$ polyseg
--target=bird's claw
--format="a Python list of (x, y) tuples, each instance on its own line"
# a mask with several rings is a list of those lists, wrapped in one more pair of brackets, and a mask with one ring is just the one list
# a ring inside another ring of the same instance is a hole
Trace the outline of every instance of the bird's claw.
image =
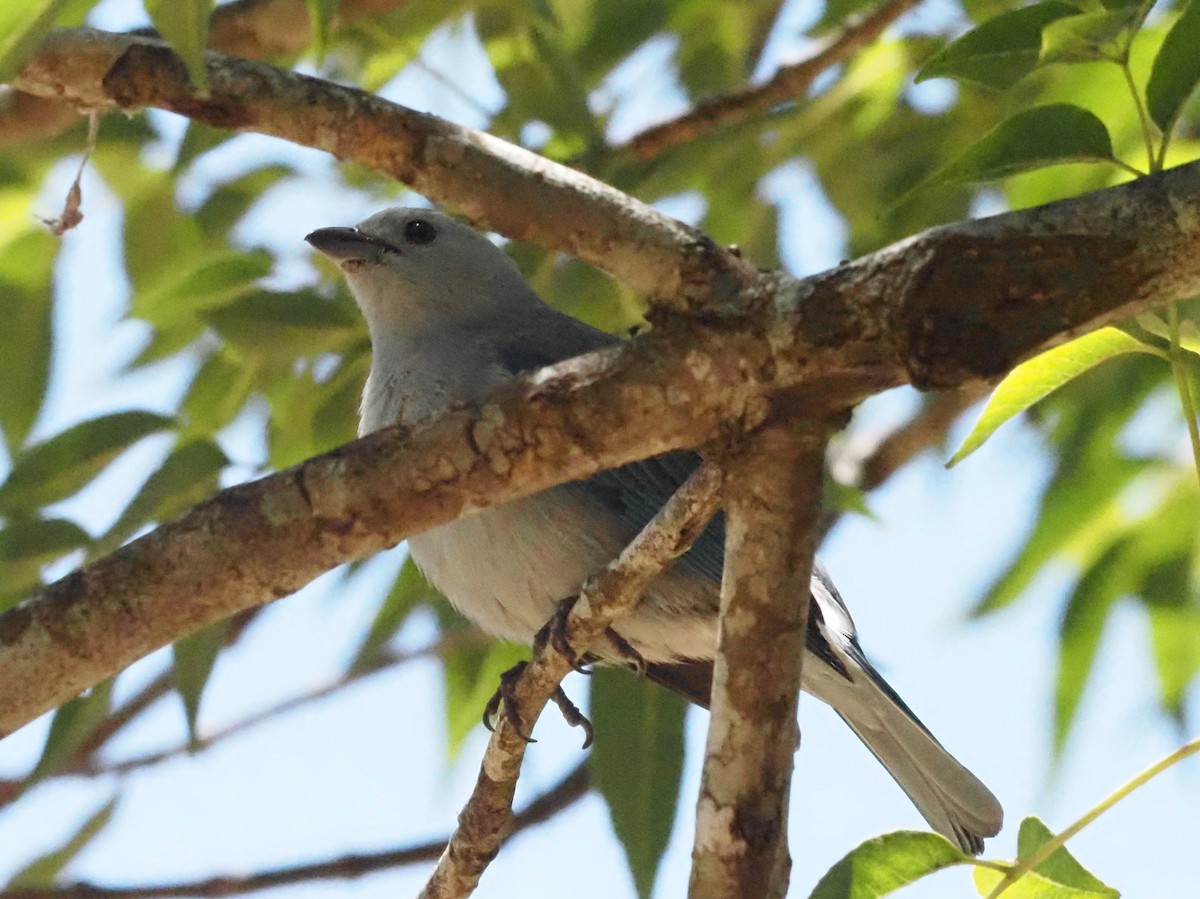
[(495, 732), (496, 722), (503, 704), (503, 714), (509, 721), (517, 735), (527, 743), (537, 742), (526, 731), (515, 696), (515, 686), (517, 679), (527, 666), (529, 662), (522, 660), (501, 674), (498, 687), (486, 704), (483, 712), (482, 721), (488, 732)]
[[(516, 700), (515, 687), (518, 678), (528, 665), (528, 661), (521, 661), (500, 675), (499, 685), (485, 707), (482, 718), (484, 726), (491, 732), (495, 732), (496, 722), (503, 704), (503, 714), (509, 721), (518, 737), (527, 743), (537, 742), (527, 731)], [(567, 696), (560, 685), (551, 696), (552, 701), (557, 705), (565, 720), (570, 726), (583, 728), (585, 736), (582, 748), (586, 749), (593, 743), (594, 729), (590, 721)]]
[(586, 735), (581, 749), (588, 749), (594, 740), (594, 728), (590, 721), (567, 696), (560, 685), (555, 691), (551, 698), (558, 707), (566, 722), (573, 727), (581, 727)]
[(586, 664), (587, 660), (581, 658), (568, 639), (567, 622), (571, 611), (577, 600), (577, 596), (570, 596), (557, 603), (555, 612), (535, 636), (533, 645), (535, 653), (540, 652), (549, 644), (568, 662), (573, 671), (587, 675), (592, 673)]
[(648, 664), (642, 654), (612, 628), (608, 627), (605, 632), (609, 647), (616, 659), (628, 666), (633, 672), (640, 676), (645, 676)]

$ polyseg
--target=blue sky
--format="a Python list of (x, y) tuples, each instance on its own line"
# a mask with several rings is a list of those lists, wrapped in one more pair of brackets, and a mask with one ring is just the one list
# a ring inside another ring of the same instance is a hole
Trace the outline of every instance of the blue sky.
[[(1153, 708), (1154, 672), (1144, 651), (1146, 623), (1133, 608), (1120, 608), (1109, 625), (1066, 757), (1052, 778), (1048, 758), (1056, 627), (1069, 571), (1048, 570), (1015, 608), (982, 622), (965, 622), (965, 612), (1018, 545), (1049, 467), (1036, 435), (1018, 424), (1006, 427), (973, 458), (949, 472), (935, 456), (922, 458), (871, 498), (875, 519), (847, 517), (828, 539), (821, 555), (854, 613), (868, 654), (943, 742), (990, 785), (1005, 805), (1008, 825), (988, 847), (988, 857), (1012, 856), (1019, 819), (1034, 813), (1059, 829), (1183, 739)], [(39, 852), (55, 847), (80, 820), (119, 790), (121, 797), (114, 823), (70, 869), (70, 875), (112, 885), (147, 884), (264, 868), (414, 843), (449, 831), (475, 777), (485, 735), (477, 729), (454, 761), (446, 755), (438, 668), (431, 662), (415, 662), (195, 756), (176, 759), (123, 779), (49, 782), (0, 816), (0, 880)], [(84, 180), (86, 220), (64, 239), (54, 384), (39, 434), (106, 410), (170, 407), (188, 379), (186, 366), (161, 366), (139, 377), (117, 378), (116, 371), (137, 349), (145, 331), (135, 323), (117, 324), (129, 293), (119, 265), (119, 208), (91, 172)], [(333, 678), (348, 658), (377, 588), (402, 559), (400, 549), (376, 560), (353, 582), (329, 576), (277, 605), (220, 661), (205, 701), (200, 727), (208, 732)], [(882, 831), (923, 826), (909, 802), (836, 716), (806, 697), (791, 814), (794, 895), (801, 896), (849, 847)], [(1071, 848), (1097, 875), (1131, 895), (1184, 896), (1200, 874), (1200, 859), (1174, 850), (1177, 834), (1191, 831), (1200, 787), (1193, 765), (1169, 771), (1077, 838)], [(287, 158), (306, 176), (277, 191), (239, 226), (238, 239), (280, 248), (286, 254), (275, 282), (297, 286), (312, 277), (302, 236), (317, 226), (353, 223), (379, 207), (336, 186), (329, 158), (265, 138), (247, 137), (205, 161), (179, 191), (184, 202), (203, 195), (205, 185), (264, 158)], [(578, 898), (632, 895), (632, 886), (601, 800), (594, 796), (510, 843), (484, 878), (477, 896), (558, 895), (567, 885)], [(478, 127), (502, 97), (462, 31), (440, 34), (423, 58), (384, 90), (387, 97)], [(837, 263), (844, 233), (803, 164), (772, 174), (763, 190), (782, 205), (783, 258), (800, 275)], [(670, 51), (666, 44), (645, 48), (608, 87), (614, 131), (625, 133), (678, 110), (681, 99), (663, 91), (634, 90), (640, 72)], [(122, 458), (68, 510), (87, 526), (106, 526), (165, 447), (149, 440)], [(676, 897), (686, 892), (695, 794), (707, 715), (694, 710), (689, 717), (684, 800), (656, 893)], [(578, 736), (550, 714), (540, 725), (518, 796), (534, 796), (579, 761)], [(428, 870), (414, 867), (363, 879), (290, 888), (295, 896), (391, 896), (416, 893)], [(182, 709), (167, 701), (111, 746), (112, 760), (174, 744), (182, 732)], [(912, 409), (914, 394), (899, 390), (868, 402), (856, 415), (849, 440), (868, 442)], [(47, 723), (44, 719), (0, 744), (0, 775), (18, 775), (36, 758)], [(262, 459), (250, 427), (233, 427), (224, 440), (242, 478)], [(907, 897), (968, 896), (967, 872), (955, 869), (900, 894)], [(101, 24), (116, 28), (140, 23), (138, 3), (110, 0), (102, 9)], [(35, 212), (53, 214), (76, 164), (66, 160), (51, 180)], [(119, 686), (126, 693), (165, 666), (160, 653), (138, 664)], [(431, 622), (417, 618), (399, 638), (416, 649), (431, 639)], [(428, 74), (450, 52), (457, 54), (452, 87)], [(698, 214), (694, 198), (681, 197), (663, 207), (684, 218)], [(774, 61), (796, 56), (800, 48), (781, 40), (769, 49)], [(950, 99), (944, 85), (921, 95), (931, 107)], [(794, 35), (812, 8), (793, 2)], [(158, 114), (165, 134), (178, 136), (181, 122)], [(587, 682), (573, 676), (566, 689), (581, 697)]]

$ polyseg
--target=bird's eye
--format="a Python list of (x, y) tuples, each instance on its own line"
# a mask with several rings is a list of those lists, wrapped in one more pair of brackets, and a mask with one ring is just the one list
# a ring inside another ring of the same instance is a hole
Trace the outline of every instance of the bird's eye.
[(406, 240), (412, 244), (423, 245), (431, 244), (437, 237), (437, 228), (429, 221), (422, 219), (414, 219), (406, 224), (404, 230)]

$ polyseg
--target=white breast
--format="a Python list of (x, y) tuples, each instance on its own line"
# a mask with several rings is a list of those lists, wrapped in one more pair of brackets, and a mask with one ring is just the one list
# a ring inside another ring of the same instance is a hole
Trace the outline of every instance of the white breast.
[[(584, 510), (569, 490), (559, 489), (470, 515), (409, 539), (411, 556), (429, 580), (469, 619), (491, 635), (528, 644), (552, 615), (559, 600), (577, 595), (584, 580), (619, 554), (627, 536), (618, 531), (619, 523), (594, 509)], [(669, 575), (657, 581), (637, 611), (615, 628), (650, 661), (711, 657), (715, 649), (715, 619), (711, 611), (695, 608), (703, 589), (690, 579)]]

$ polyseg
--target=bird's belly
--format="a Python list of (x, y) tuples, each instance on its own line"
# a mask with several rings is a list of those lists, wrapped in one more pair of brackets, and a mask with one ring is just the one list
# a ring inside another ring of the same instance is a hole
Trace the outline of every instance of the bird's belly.
[[(618, 555), (628, 539), (619, 522), (573, 501), (570, 492), (559, 490), (477, 512), (408, 539), (412, 558), (430, 582), (439, 589), (463, 615), (491, 635), (528, 644), (552, 615), (559, 600), (577, 595), (584, 580)], [(715, 585), (697, 583), (675, 571), (655, 581), (637, 611), (617, 624), (616, 630), (650, 661), (711, 657), (715, 650)]]
[[(480, 511), (409, 539), (411, 556), (429, 580), (469, 619), (493, 636), (528, 643), (554, 612), (557, 601), (576, 594), (585, 578), (608, 559), (608, 549), (594, 535), (598, 523), (592, 522), (582, 529), (576, 513), (552, 495), (542, 495)], [(612, 534), (610, 542), (619, 547), (619, 536)]]

